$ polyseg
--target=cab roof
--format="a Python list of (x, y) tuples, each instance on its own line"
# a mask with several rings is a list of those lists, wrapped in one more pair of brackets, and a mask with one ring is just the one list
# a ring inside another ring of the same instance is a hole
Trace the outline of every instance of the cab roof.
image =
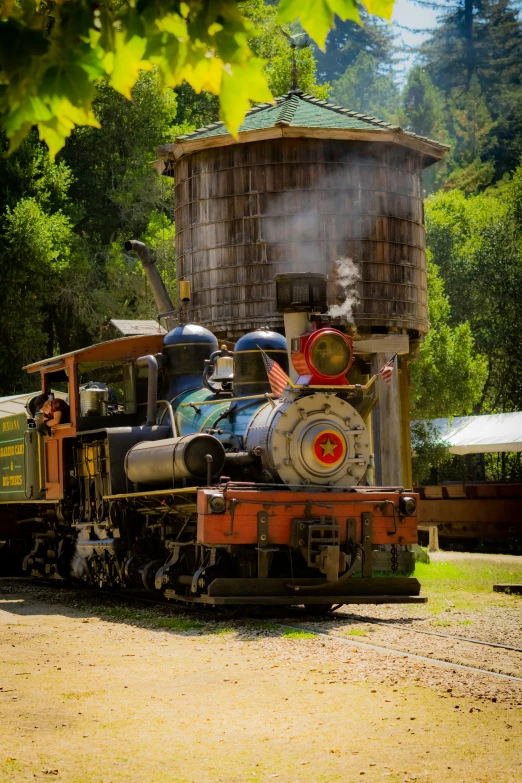
[(161, 352), (164, 336), (163, 334), (131, 336), (104, 342), (39, 361), (28, 365), (23, 368), (29, 373), (40, 371), (56, 370), (68, 364), (78, 364), (84, 362), (97, 362), (110, 361), (121, 362), (139, 358), (141, 356)]

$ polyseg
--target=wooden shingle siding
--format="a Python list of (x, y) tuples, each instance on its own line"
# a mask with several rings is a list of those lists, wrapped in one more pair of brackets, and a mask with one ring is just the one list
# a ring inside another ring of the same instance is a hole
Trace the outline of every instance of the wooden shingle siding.
[(306, 271), (323, 272), (330, 276), (329, 297), (331, 304), (339, 303), (335, 278), (335, 261), (341, 256), (348, 256), (360, 266), (359, 303), (355, 309), (355, 320), (361, 331), (399, 327), (423, 334), (427, 331), (426, 277), (421, 175), (424, 162), (420, 151), (382, 142), (304, 138), (278, 138), (199, 150), (179, 158), (174, 165), (177, 268), (179, 278), (191, 280), (193, 295), (189, 315), (223, 337), (263, 326), (282, 327), (282, 318), (275, 310), (274, 276), (279, 273)]

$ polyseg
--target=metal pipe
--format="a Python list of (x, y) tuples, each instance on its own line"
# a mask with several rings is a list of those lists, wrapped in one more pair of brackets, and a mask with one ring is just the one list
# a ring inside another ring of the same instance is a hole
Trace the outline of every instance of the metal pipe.
[(207, 463), (207, 486), (211, 486), (212, 480), (213, 457), (209, 454), (205, 454), (205, 459)]
[[(158, 400), (156, 404), (164, 404), (167, 410), (169, 411), (171, 424), (172, 434), (173, 437), (179, 437), (179, 434), (172, 405), (169, 401), (165, 400)], [(165, 413), (164, 412), (160, 419), (160, 423), (162, 423), (164, 418)]]
[(174, 307), (161, 276), (156, 265), (156, 259), (151, 251), (143, 242), (135, 240), (127, 240), (124, 246), (126, 251), (134, 253), (138, 256), (143, 266), (147, 280), (149, 284), (153, 294), (158, 312), (164, 314), (170, 314), (174, 311)]
[(158, 379), (158, 363), (155, 357), (151, 355), (146, 355), (137, 359), (135, 364), (139, 367), (148, 367), (148, 384), (147, 407), (147, 413), (146, 424), (153, 426), (156, 422), (157, 397)]
[(351, 577), (357, 566), (361, 564), (362, 560), (362, 547), (357, 544), (357, 549), (352, 562), (348, 570), (337, 580), (333, 582), (326, 582), (316, 585), (299, 586), (289, 583), (285, 586), (292, 589), (296, 592), (301, 592), (304, 597), (310, 593), (314, 595), (326, 594), (327, 596), (334, 588), (339, 595), (341, 588), (346, 587), (351, 583)]
[(261, 399), (266, 399), (271, 402), (274, 395), (268, 393), (263, 394), (253, 395), (248, 395), (240, 397), (225, 397), (225, 396), (215, 399), (204, 401), (199, 401), (196, 403), (181, 403), (179, 407), (183, 408), (188, 407), (211, 405), (223, 404), (227, 402), (240, 402), (248, 400)]
[(252, 464), (257, 460), (256, 455), (248, 451), (240, 451), (238, 452), (227, 452), (225, 455), (225, 459), (229, 464), (240, 465), (238, 466)]

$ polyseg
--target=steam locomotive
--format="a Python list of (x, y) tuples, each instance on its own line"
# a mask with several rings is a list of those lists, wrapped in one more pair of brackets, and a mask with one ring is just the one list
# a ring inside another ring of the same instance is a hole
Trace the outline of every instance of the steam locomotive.
[[(363, 416), (373, 382), (354, 384), (347, 379), (354, 358), (351, 337), (331, 325), (314, 294), (319, 275), (278, 282), (287, 336), (263, 328), (242, 336), (233, 348), (219, 345), (215, 335), (196, 323), (178, 323), (166, 333), (116, 339), (30, 364), (26, 372), (40, 374), (42, 394), (59, 393), (68, 403), (71, 421), (49, 428), (39, 425), (34, 396), (25, 413), (0, 420), (0, 533), (4, 566), (20, 558), (26, 574), (47, 579), (76, 579), (101, 588), (130, 588), (147, 590), (179, 602), (218, 605), (304, 605), (308, 612), (324, 612), (336, 603), (423, 602), (416, 578), (372, 575), (372, 552), (387, 547), (396, 567), (398, 552), (417, 541), (417, 496), (398, 487), (375, 487), (367, 483), (371, 444)], [(275, 394), (269, 382), (274, 370), (282, 387)]]

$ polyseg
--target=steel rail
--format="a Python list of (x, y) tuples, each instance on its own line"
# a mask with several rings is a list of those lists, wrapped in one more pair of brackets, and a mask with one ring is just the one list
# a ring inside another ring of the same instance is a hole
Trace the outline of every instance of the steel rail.
[[(422, 661), (443, 667), (463, 670), (479, 674), (487, 675), (522, 683), (522, 677), (506, 674), (488, 669), (483, 669), (428, 656), (373, 644), (354, 639), (346, 639), (331, 633), (324, 629), (312, 629), (305, 626), (295, 626), (283, 623), (275, 623), (275, 625), (285, 630), (305, 631), (314, 635), (344, 644), (358, 646), (362, 649), (366, 648), (382, 654), (399, 656)], [(186, 612), (188, 608), (187, 606), (180, 607), (172, 604), (167, 604), (161, 599), (138, 595), (125, 591), (112, 591), (108, 594), (119, 599), (128, 600), (139, 603), (153, 604), (159, 608), (168, 608), (170, 613), (179, 609)], [(3, 577), (1, 581), (11, 580), (16, 581), (29, 581), (28, 577)], [(448, 638), (456, 638), (449, 635)]]
[(522, 653), (522, 648), (475, 639), (437, 632), (403, 626), (398, 626), (394, 625), (390, 622), (386, 622), (369, 619), (362, 619), (354, 615), (344, 614), (334, 614), (331, 618), (350, 618), (362, 623), (378, 625), (396, 630), (407, 631), (440, 637), (465, 642), (503, 649)]
[(305, 631), (324, 638), (337, 641), (344, 644), (353, 644), (358, 645), (362, 648), (368, 648), (376, 652), (384, 654), (410, 658), (449, 668), (456, 668), (480, 674), (485, 674), (522, 683), (522, 677), (519, 677), (498, 672), (488, 669), (483, 669), (462, 664), (446, 661), (442, 659), (434, 658), (424, 655), (404, 651), (389, 647), (385, 647), (368, 643), (353, 639), (345, 639), (339, 636), (330, 633), (325, 630), (317, 630), (309, 628), (305, 626), (294, 626), (276, 623), (281, 628), (299, 631)]

